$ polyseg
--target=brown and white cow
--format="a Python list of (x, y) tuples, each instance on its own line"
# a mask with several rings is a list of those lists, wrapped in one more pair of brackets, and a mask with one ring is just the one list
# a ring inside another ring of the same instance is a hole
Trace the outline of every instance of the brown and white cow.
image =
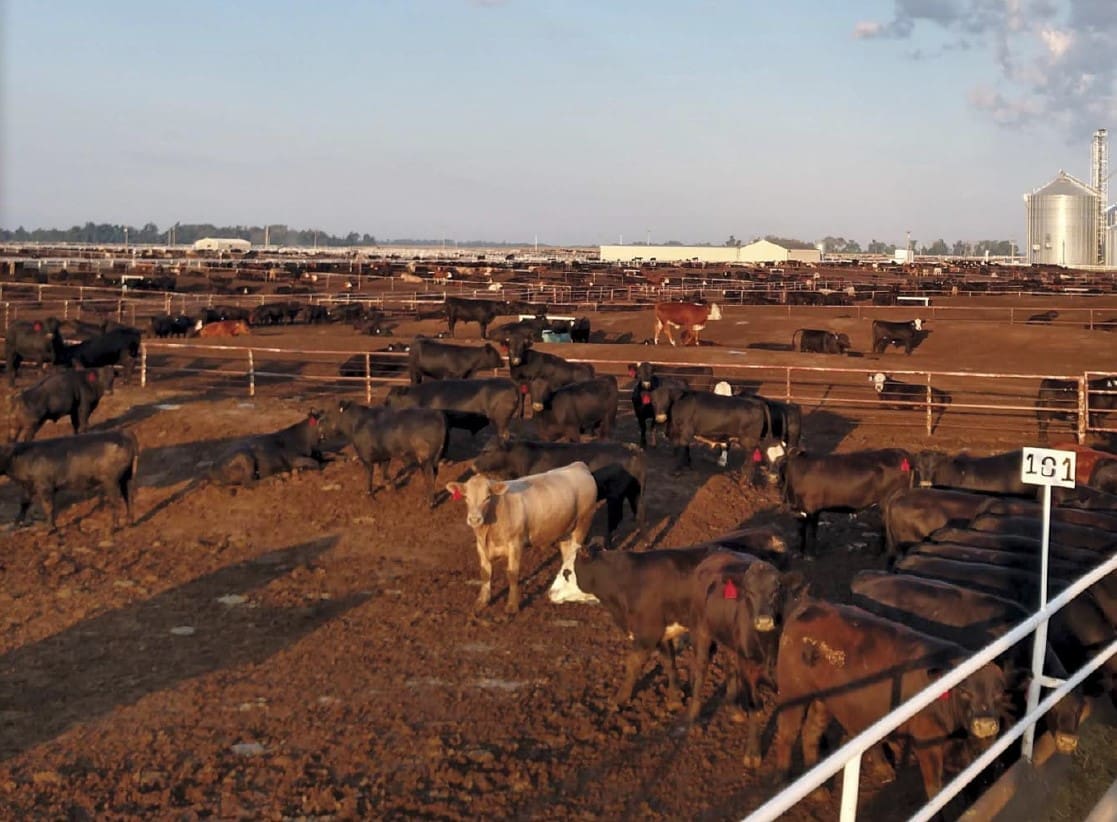
[(687, 334), (691, 332), (694, 346), (699, 344), (698, 332), (703, 329), (709, 320), (720, 320), (722, 317), (719, 306), (715, 303), (705, 304), (666, 302), (660, 302), (655, 304), (655, 320), (654, 341), (657, 345), (661, 331), (665, 331), (668, 341), (673, 345), (677, 345), (671, 333), (671, 327), (682, 329), (684, 345), (689, 341)]
[(204, 337), (219, 337), (245, 335), (250, 335), (250, 328), (247, 322), (243, 320), (225, 320), (208, 323), (198, 320), (194, 327), (193, 336)]
[(575, 462), (560, 468), (510, 481), (494, 481), (480, 475), (473, 476), (466, 483), (451, 482), (446, 486), (453, 499), (466, 499), (467, 524), (474, 530), (483, 583), (474, 608), (479, 611), (489, 604), (491, 594), (492, 560), (505, 556), (508, 561), (509, 595), (506, 612), (517, 613), (520, 600), (519, 573), (524, 549), (529, 546), (545, 547), (558, 543), (562, 557), (562, 566), (548, 594), (552, 602), (596, 600), (579, 589), (574, 574), (574, 561), (579, 548), (583, 545), (594, 515), (597, 499), (597, 485), (591, 472), (584, 462)]

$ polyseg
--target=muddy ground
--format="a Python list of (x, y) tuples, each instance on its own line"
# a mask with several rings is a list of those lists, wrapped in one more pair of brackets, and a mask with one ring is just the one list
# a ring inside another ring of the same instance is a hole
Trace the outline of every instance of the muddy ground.
[[(243, 374), (215, 380), (179, 369), (213, 365), (205, 352), (153, 352), (148, 387), (122, 386), (92, 418), (97, 427), (122, 426), (137, 433), (142, 450), (136, 526), (112, 533), (109, 513), (90, 499), (70, 498), (54, 535), (41, 522), (0, 535), (0, 814), (7, 818), (464, 818), (738, 819), (777, 790), (768, 764), (757, 774), (742, 768), (743, 731), (718, 704), (722, 678), (716, 670), (701, 725), (683, 735), (659, 669), (649, 666), (632, 703), (617, 713), (610, 707), (626, 642), (598, 605), (551, 605), (545, 594), (558, 565), (557, 551), (535, 550), (526, 559), (525, 607), (513, 620), (503, 618), (504, 568), (495, 574), (496, 601), (486, 620), (467, 618), (478, 584), (477, 561), (462, 505), (446, 500), (430, 512), (420, 482), (367, 499), (362, 466), (340, 452), (321, 471), (276, 478), (237, 492), (197, 482), (222, 445), (235, 436), (280, 428), (338, 395), (364, 399), (364, 386), (261, 377), (251, 398)], [(622, 363), (647, 358), (776, 364), (840, 365), (864, 372), (880, 368), (1060, 374), (1114, 368), (1117, 340), (1103, 332), (990, 322), (941, 322), (909, 359), (900, 352), (839, 361), (773, 349), (801, 325), (849, 330), (857, 347), (867, 348), (868, 316), (797, 313), (774, 309), (731, 309), (703, 335), (716, 345), (688, 351), (630, 345), (555, 346), (552, 350)], [(777, 491), (745, 483), (738, 454), (725, 472), (699, 447), (692, 472), (672, 478), (670, 452), (662, 445), (650, 453), (649, 531), (641, 541), (626, 518), (620, 533), (627, 548), (680, 546), (710, 538), (745, 521), (776, 516)], [(807, 443), (839, 451), (888, 444), (991, 452), (1036, 441), (1027, 413), (1006, 422), (974, 416), (926, 435), (919, 414), (805, 402)], [(878, 516), (824, 518), (822, 558), (793, 564), (808, 573), (819, 595), (841, 600), (855, 571), (880, 566)], [(357, 352), (385, 344), (340, 327), (268, 329), (231, 345)], [(864, 776), (861, 812), (873, 820), (904, 819), (920, 803), (919, 773), (908, 767), (890, 784)], [(594, 327), (610, 335), (650, 336), (650, 312), (595, 314)], [(461, 477), (488, 433), (473, 440), (456, 432), (439, 481)], [(834, 800), (804, 802), (789, 819), (835, 819)], [(17, 493), (0, 481), (0, 523), (14, 519)], [(635, 428), (623, 393), (620, 438), (635, 440)], [(434, 332), (439, 322), (403, 322), (395, 333)], [(39, 437), (63, 435), (67, 428), (48, 424)], [(327, 364), (292, 376), (331, 373)]]

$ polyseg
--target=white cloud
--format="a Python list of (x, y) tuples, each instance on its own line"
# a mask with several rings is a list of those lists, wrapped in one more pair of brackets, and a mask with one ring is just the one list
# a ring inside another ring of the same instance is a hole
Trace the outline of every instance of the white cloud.
[(1075, 38), (1073, 32), (1060, 30), (1052, 28), (1045, 28), (1040, 30), (1039, 35), (1046, 47), (1050, 56), (1054, 60), (1059, 60), (1072, 47)]
[(859, 39), (876, 37), (882, 33), (883, 25), (875, 21), (861, 21), (856, 24), (853, 32), (853, 36)]

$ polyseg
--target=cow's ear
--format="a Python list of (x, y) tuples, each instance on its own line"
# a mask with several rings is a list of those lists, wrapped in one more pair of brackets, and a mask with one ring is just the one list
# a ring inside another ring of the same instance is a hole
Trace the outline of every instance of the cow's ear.
[(490, 492), (495, 495), (503, 495), (507, 492), (508, 488), (507, 482), (501, 481), (490, 483)]
[(809, 592), (809, 582), (801, 572), (797, 571), (786, 572), (781, 575), (781, 584), (785, 593), (785, 601), (789, 603), (793, 603)]
[(446, 488), (453, 500), (459, 500), (464, 497), (463, 484), (456, 482), (448, 482)]

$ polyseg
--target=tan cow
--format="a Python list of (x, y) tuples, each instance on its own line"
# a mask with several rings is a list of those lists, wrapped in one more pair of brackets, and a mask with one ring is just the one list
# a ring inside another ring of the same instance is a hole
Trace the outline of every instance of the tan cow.
[(692, 335), (694, 346), (699, 344), (699, 332), (709, 320), (720, 320), (722, 316), (719, 306), (715, 303), (711, 304), (680, 303), (674, 302), (660, 302), (655, 305), (655, 320), (654, 343), (658, 344), (660, 332), (665, 331), (669, 342), (673, 345), (677, 345), (671, 333), (671, 327), (682, 329), (684, 345), (689, 342), (688, 333)]
[(194, 336), (203, 337), (220, 337), (244, 335), (250, 335), (251, 331), (247, 322), (243, 320), (225, 320), (206, 323), (199, 319), (194, 326)]
[(562, 566), (548, 594), (552, 602), (596, 601), (578, 589), (574, 575), (574, 560), (588, 533), (596, 507), (597, 489), (594, 477), (584, 462), (575, 462), (567, 466), (509, 481), (494, 481), (477, 474), (464, 483), (452, 482), (446, 486), (454, 499), (465, 499), (467, 504), (467, 523), (474, 531), (482, 576), (482, 585), (474, 609), (476, 613), (489, 604), (491, 597), (492, 560), (506, 556), (508, 563), (509, 595), (506, 612), (517, 613), (520, 600), (519, 574), (524, 549), (529, 546), (545, 547), (558, 543), (562, 557)]

